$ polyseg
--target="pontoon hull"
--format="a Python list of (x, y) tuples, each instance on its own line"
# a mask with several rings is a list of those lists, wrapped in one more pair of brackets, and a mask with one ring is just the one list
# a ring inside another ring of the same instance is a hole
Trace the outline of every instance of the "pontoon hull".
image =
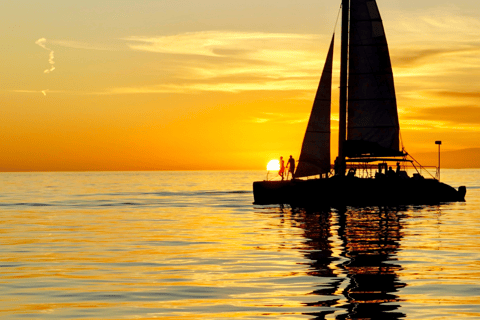
[(335, 177), (327, 179), (274, 181), (259, 181), (253, 183), (254, 204), (286, 204), (298, 206), (329, 206), (352, 205), (397, 205), (420, 204), (431, 204), (447, 202), (465, 201), (466, 188), (460, 186), (459, 190), (433, 179), (367, 179), (352, 177)]

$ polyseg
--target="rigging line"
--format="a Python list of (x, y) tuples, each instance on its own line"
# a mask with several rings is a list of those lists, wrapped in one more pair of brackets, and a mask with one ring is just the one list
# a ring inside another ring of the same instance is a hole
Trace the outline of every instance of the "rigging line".
[(423, 165), (416, 160), (412, 155), (408, 153), (408, 156), (414, 160), (414, 163), (412, 163), (414, 166), (417, 172), (420, 173), (414, 164), (415, 163), (417, 163), (420, 167), (421, 170), (425, 170), (433, 179), (437, 179), (424, 167), (423, 166)]
[(334, 27), (333, 33), (335, 36), (335, 31), (338, 24), (339, 19), (342, 8), (342, 4), (340, 4), (340, 6), (337, 16), (336, 21)]

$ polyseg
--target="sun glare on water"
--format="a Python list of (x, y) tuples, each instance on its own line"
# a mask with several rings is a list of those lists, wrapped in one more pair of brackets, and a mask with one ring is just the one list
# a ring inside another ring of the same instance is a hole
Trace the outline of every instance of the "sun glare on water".
[(271, 160), (267, 165), (267, 170), (270, 171), (276, 171), (280, 170), (280, 165), (279, 160)]

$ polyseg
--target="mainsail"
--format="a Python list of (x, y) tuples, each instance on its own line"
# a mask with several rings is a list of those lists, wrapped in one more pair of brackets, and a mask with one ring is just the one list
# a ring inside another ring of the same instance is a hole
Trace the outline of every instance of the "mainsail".
[(392, 68), (386, 39), (382, 21), (376, 2), (371, 0), (353, 0), (350, 4), (350, 32), (349, 55), (348, 98), (348, 112), (347, 141), (345, 145), (345, 155), (350, 157), (366, 155), (379, 156), (392, 156), (402, 154), (399, 150), (399, 125)]
[(295, 177), (303, 177), (328, 173), (330, 170), (330, 124), (331, 102), (332, 70), (334, 36), (332, 39), (322, 75), (320, 81), (313, 105), (303, 143), (297, 169), (295, 173)]

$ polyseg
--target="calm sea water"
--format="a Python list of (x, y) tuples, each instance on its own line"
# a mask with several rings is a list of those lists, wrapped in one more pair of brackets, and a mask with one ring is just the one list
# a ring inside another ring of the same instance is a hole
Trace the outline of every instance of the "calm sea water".
[(122, 172), (50, 173), (0, 173), (0, 319), (372, 319), (480, 319), (480, 170), (442, 170), (442, 180), (454, 186), (467, 185), (467, 202), (425, 206), (409, 206), (401, 208), (348, 208), (344, 211), (307, 212), (286, 207), (253, 205), (252, 181), (265, 179), (265, 172)]

